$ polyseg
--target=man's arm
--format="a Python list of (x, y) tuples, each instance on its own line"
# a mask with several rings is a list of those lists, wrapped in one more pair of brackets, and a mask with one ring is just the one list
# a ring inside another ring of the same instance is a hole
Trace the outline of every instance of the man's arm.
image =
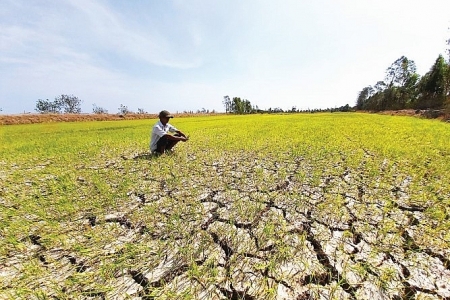
[(188, 139), (184, 134), (179, 131), (176, 132), (179, 133), (179, 136), (175, 135), (167, 134), (163, 135), (168, 138), (167, 139), (171, 140), (180, 141), (187, 141)]
[(178, 130), (177, 129), (176, 133), (181, 136), (187, 139), (189, 138), (182, 132)]

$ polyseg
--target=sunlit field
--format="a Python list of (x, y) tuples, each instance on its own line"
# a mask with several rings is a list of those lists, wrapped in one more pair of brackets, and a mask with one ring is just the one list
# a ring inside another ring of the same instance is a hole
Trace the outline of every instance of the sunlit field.
[(153, 158), (148, 151), (149, 133), (156, 120), (135, 120), (0, 126), (0, 299), (442, 299), (450, 297), (450, 124), (435, 120), (352, 113), (225, 116), (175, 118), (170, 121), (190, 137), (188, 142), (178, 144), (173, 154)]

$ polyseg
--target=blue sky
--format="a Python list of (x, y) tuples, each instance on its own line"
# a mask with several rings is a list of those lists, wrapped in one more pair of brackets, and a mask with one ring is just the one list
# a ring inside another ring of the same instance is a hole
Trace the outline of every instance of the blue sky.
[(53, 99), (60, 94), (72, 94), (82, 99), (82, 112), (92, 112), (93, 104), (106, 109), (111, 113), (117, 113), (121, 103), (134, 112), (140, 108), (152, 113), (165, 109), (175, 112), (203, 109), (223, 111), (222, 96), (241, 97), (262, 108), (323, 108), (354, 104), (358, 93), (363, 88), (384, 79), (385, 70), (398, 58), (404, 55), (416, 62), (418, 73), (422, 75), (428, 71), (438, 56), (448, 48), (445, 42), (450, 36), (450, 1), (446, 0), (318, 0), (314, 1), (298, 0), (230, 0), (226, 1), (206, 0), (131, 0), (127, 1), (109, 0), (0, 0), (0, 107), (3, 115), (34, 111), (38, 99)]

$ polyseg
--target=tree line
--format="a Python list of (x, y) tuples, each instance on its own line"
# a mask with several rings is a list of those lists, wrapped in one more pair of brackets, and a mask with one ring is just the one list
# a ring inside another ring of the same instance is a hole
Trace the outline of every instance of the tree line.
[[(57, 114), (62, 113), (73, 114), (77, 114), (81, 113), (81, 106), (82, 100), (77, 97), (73, 95), (62, 94), (58, 96), (52, 101), (48, 99), (44, 100), (39, 98), (36, 103), (35, 111), (42, 114), (49, 114), (53, 113)], [(107, 114), (108, 110), (95, 104), (93, 104), (92, 112), (95, 114)], [(131, 114), (135, 112), (129, 110), (127, 106), (121, 104), (118, 110), (118, 114), (121, 115)], [(138, 108), (137, 114), (146, 114), (147, 112), (142, 108)]]
[(226, 113), (245, 114), (249, 114), (254, 113), (258, 110), (258, 106), (254, 107), (249, 100), (245, 99), (241, 99), (240, 97), (233, 97), (233, 99), (232, 99), (227, 95), (228, 96), (224, 96), (223, 103), (225, 110)]
[[(298, 110), (294, 107), (289, 110), (284, 110), (280, 108), (270, 108), (266, 110), (259, 109), (258, 106), (253, 106), (249, 100), (238, 97), (231, 98), (228, 96), (224, 96), (223, 103), (226, 113), (243, 114), (255, 113), (306, 112), (333, 112), (337, 111), (344, 112), (358, 110), (377, 111), (406, 109), (435, 110), (446, 109), (450, 113), (450, 47), (445, 51), (448, 55), (447, 62), (442, 55), (439, 55), (430, 69), (423, 77), (419, 75), (414, 61), (404, 56), (402, 56), (393, 62), (386, 70), (384, 80), (379, 81), (374, 85), (363, 88), (358, 94), (355, 107), (350, 107), (348, 104), (337, 108)], [(447, 39), (447, 45), (450, 46), (450, 39)]]
[(44, 100), (42, 99), (38, 99), (35, 110), (40, 113), (75, 113), (73, 114), (81, 113), (81, 105), (82, 101), (78, 97), (71, 95), (67, 95), (63, 94), (56, 97), (54, 101), (50, 101), (49, 99)]
[(238, 97), (234, 97), (231, 99), (228, 95), (223, 97), (223, 103), (226, 113), (239, 114), (267, 113), (305, 113), (328, 112), (346, 112), (354, 110), (349, 104), (340, 107), (321, 109), (308, 109), (304, 110), (298, 109), (294, 106), (290, 109), (283, 110), (283, 109), (279, 107), (264, 109), (260, 109), (257, 105), (253, 105), (249, 100)]
[[(441, 109), (445, 108), (450, 109), (450, 48), (446, 50), (448, 57), (447, 62), (442, 55), (439, 55), (430, 69), (424, 76), (417, 75), (415, 62), (403, 56), (393, 62), (391, 66), (386, 70), (384, 80), (378, 82), (374, 85), (363, 88), (358, 94), (355, 109), (362, 110), (380, 111), (387, 110), (412, 109)], [(450, 47), (450, 38), (447, 43)]]
[(406, 109), (410, 108), (415, 109), (442, 109), (447, 104), (448, 100), (450, 85), (450, 66), (440, 54), (431, 68), (423, 77), (416, 73), (416, 66), (413, 60), (403, 56), (396, 60), (386, 71), (386, 75), (384, 81), (379, 81), (373, 86), (368, 86), (362, 89), (359, 93), (356, 102), (356, 109), (377, 111)]

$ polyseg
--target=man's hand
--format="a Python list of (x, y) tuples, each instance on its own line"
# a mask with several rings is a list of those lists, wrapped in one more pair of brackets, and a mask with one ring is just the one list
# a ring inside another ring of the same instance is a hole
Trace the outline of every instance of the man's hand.
[(184, 134), (183, 132), (179, 131), (177, 131), (177, 133), (180, 137), (179, 140), (185, 142), (190, 139), (189, 138), (189, 137)]

